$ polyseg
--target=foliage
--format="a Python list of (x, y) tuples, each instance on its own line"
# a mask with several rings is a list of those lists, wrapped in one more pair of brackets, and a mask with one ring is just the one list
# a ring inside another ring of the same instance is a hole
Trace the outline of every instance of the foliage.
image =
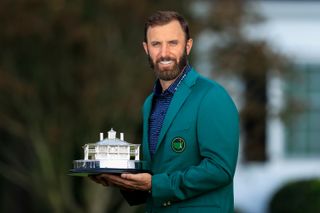
[[(152, 90), (153, 76), (149, 69), (141, 44), (143, 37), (143, 24), (146, 17), (161, 3), (139, 0), (125, 1), (102, 0), (92, 1), (86, 0), (64, 1), (50, 0), (46, 1), (36, 0), (5, 0), (0, 2), (0, 21), (1, 25), (0, 40), (1, 47), (0, 58), (0, 137), (2, 148), (0, 165), (1, 177), (12, 185), (7, 186), (1, 197), (7, 196), (6, 191), (13, 188), (19, 189), (21, 193), (9, 193), (11, 200), (18, 200), (22, 197), (27, 197), (25, 204), (33, 212), (49, 210), (53, 212), (100, 212), (121, 210), (125, 204), (114, 190), (104, 190), (85, 179), (72, 178), (66, 175), (73, 159), (82, 158), (81, 146), (85, 143), (98, 141), (98, 132), (107, 131), (112, 127), (120, 131), (125, 131), (127, 141), (140, 143), (141, 106), (146, 95)], [(24, 206), (8, 206), (3, 202), (3, 211), (22, 211)]]
[(259, 16), (252, 7), (250, 1), (240, 0), (217, 0), (213, 6), (209, 9), (209, 18), (206, 24), (208, 29), (211, 29), (216, 38), (217, 42), (213, 47), (211, 53), (214, 66), (214, 72), (215, 76), (222, 75), (236, 76), (242, 82), (244, 90), (244, 105), (241, 110), (241, 117), (244, 140), (243, 148), (245, 161), (264, 161), (267, 159), (266, 150), (266, 121), (268, 112), (267, 107), (268, 100), (267, 93), (267, 82), (269, 74), (275, 71), (282, 72), (286, 70), (287, 64), (287, 60), (282, 56), (272, 50), (266, 41), (249, 38), (245, 30), (249, 26), (253, 26), (263, 21), (263, 17)]
[(278, 191), (275, 194), (270, 202), (269, 209), (271, 213), (298, 213), (303, 212), (307, 213), (320, 212), (320, 179), (312, 179), (310, 180), (304, 180), (290, 183), (284, 186)]

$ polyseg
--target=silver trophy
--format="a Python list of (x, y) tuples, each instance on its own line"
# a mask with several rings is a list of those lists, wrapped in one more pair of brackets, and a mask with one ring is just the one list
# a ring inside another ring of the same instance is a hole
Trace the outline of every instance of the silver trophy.
[(146, 161), (140, 161), (140, 144), (133, 144), (129, 143), (124, 140), (124, 134), (120, 132), (120, 138), (116, 138), (116, 132), (112, 128), (108, 133), (108, 137), (105, 139), (103, 133), (100, 133), (100, 140), (96, 143), (91, 143), (83, 145), (84, 153), (84, 160), (73, 160), (73, 169), (69, 170), (69, 175), (78, 176), (84, 176), (97, 174), (104, 173), (134, 173), (149, 172), (149, 167)]

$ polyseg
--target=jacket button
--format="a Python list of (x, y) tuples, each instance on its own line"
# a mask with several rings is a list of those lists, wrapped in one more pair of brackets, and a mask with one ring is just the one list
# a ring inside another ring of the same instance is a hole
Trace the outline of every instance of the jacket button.
[(167, 205), (167, 203), (165, 202), (162, 204), (165, 208)]
[(170, 200), (169, 202), (168, 200), (167, 205), (170, 206), (171, 204)]

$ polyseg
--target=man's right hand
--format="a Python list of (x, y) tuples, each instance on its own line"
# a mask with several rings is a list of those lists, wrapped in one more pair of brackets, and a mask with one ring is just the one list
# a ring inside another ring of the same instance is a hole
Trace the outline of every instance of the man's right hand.
[(106, 187), (116, 187), (122, 190), (129, 191), (134, 191), (131, 189), (125, 188), (121, 185), (118, 185), (117, 182), (112, 181), (115, 179), (120, 179), (122, 178), (118, 175), (108, 174), (99, 174), (97, 175), (89, 175), (88, 177), (93, 181), (96, 183), (100, 184)]

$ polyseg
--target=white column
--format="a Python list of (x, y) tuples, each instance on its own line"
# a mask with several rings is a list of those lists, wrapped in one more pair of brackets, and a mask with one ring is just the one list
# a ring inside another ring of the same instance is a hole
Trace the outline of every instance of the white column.
[(102, 133), (100, 133), (100, 140), (101, 142), (104, 138), (104, 134)]
[(139, 160), (141, 158), (139, 157), (140, 151), (140, 146), (137, 146), (137, 148), (135, 152), (136, 152), (135, 155), (135, 160)]
[(124, 141), (124, 133), (120, 133), (120, 140)]

